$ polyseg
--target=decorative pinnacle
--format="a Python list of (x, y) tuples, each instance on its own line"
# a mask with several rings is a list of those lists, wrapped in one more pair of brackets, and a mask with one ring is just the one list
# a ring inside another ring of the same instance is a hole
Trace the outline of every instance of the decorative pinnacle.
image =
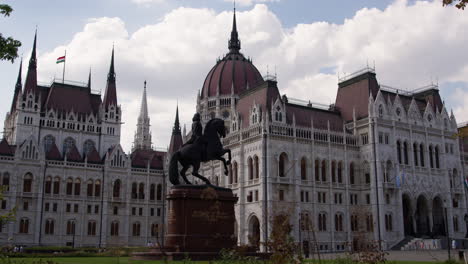
[(236, 10), (234, 5), (233, 21), (231, 35), (231, 37), (228, 44), (229, 51), (232, 53), (239, 53), (240, 48), (241, 50), (241, 45), (240, 41), (238, 37), (237, 27), (236, 18)]

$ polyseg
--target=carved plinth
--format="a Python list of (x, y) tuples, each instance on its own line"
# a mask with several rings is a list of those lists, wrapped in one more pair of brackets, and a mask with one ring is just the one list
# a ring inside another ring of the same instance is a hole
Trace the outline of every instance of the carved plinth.
[(169, 251), (180, 252), (218, 252), (224, 248), (233, 248), (236, 244), (236, 238), (234, 234), (234, 227), (235, 219), (234, 206), (238, 199), (233, 195), (232, 190), (218, 187), (215, 188), (203, 186), (177, 186), (172, 187), (167, 197), (168, 205), (167, 232), (165, 239), (165, 246)]
[(185, 258), (187, 256), (193, 260), (205, 260), (218, 258), (220, 250), (234, 248), (237, 243), (237, 239), (234, 233), (235, 217), (234, 206), (238, 199), (233, 194), (232, 190), (224, 188), (192, 185), (179, 185), (171, 188), (166, 198), (168, 202), (167, 227), (167, 231), (164, 242), (164, 248), (160, 249), (156, 248), (151, 252), (134, 254), (134, 259), (146, 259), (146, 260), (166, 258), (170, 260), (176, 260)]

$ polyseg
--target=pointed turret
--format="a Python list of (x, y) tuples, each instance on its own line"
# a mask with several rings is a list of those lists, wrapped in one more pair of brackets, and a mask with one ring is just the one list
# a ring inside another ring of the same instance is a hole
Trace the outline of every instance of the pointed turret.
[(91, 90), (91, 67), (90, 69), (88, 79), (88, 89)]
[(141, 102), (140, 113), (138, 119), (137, 126), (137, 130), (135, 134), (134, 145), (133, 149), (151, 149), (152, 141), (151, 143), (150, 124), (150, 119), (148, 113), (147, 101), (146, 84), (146, 80), (144, 83), (144, 89)]
[(36, 29), (31, 57), (29, 62), (27, 75), (26, 77), (24, 89), (24, 93), (23, 94), (25, 95), (30, 92), (31, 92), (35, 93), (37, 89), (37, 66), (36, 49), (37, 35), (37, 31)]
[(110, 67), (107, 79), (107, 84), (104, 97), (103, 104), (106, 111), (108, 108), (108, 106), (113, 105), (117, 105), (116, 81), (116, 76), (114, 68), (114, 49), (113, 47), (112, 51)]
[(176, 111), (176, 115), (173, 129), (168, 152), (169, 153), (171, 154), (180, 149), (183, 144), (180, 125), (179, 120), (178, 106), (177, 105)]
[(229, 51), (232, 53), (239, 53), (240, 48), (241, 50), (241, 45), (240, 41), (238, 37), (237, 27), (236, 20), (236, 11), (234, 7), (233, 20), (232, 29), (231, 33), (231, 37), (228, 44)]
[(15, 87), (13, 99), (10, 111), (11, 114), (16, 108), (16, 106), (17, 100), (22, 89), (22, 59), (21, 59), (17, 81)]

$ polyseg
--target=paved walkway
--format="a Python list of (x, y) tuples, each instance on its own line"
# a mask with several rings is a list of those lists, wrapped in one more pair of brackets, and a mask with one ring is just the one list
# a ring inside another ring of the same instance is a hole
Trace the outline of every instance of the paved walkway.
[[(429, 261), (440, 262), (444, 261), (448, 259), (448, 254), (447, 250), (423, 250), (419, 251), (388, 251), (387, 260), (402, 261)], [(320, 254), (322, 259), (335, 259), (338, 257), (344, 257), (347, 255), (344, 253), (328, 253), (324, 254)], [(459, 259), (458, 254), (459, 250), (451, 250), (451, 258), (457, 260)], [(465, 250), (465, 252), (468, 258), (468, 250)]]

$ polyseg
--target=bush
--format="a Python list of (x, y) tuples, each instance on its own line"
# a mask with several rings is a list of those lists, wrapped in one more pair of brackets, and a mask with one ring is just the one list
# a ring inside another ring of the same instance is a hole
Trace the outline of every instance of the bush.
[(30, 247), (24, 248), (24, 252), (27, 253), (31, 254), (32, 253), (47, 253), (62, 252), (64, 253), (77, 251), (79, 249), (71, 248), (73, 247), (55, 246), (36, 246), (34, 247)]

